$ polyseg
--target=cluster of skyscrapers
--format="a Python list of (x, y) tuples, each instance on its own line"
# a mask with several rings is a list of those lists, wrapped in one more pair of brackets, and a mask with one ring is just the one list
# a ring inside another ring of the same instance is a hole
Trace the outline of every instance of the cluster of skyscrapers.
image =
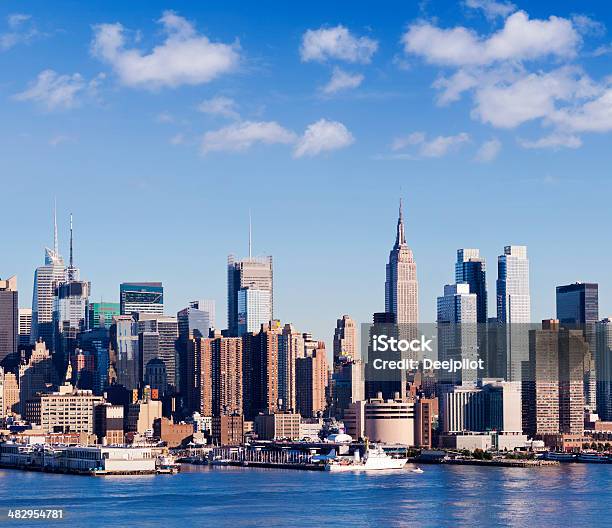
[[(160, 413), (177, 421), (196, 415), (207, 419), (218, 443), (242, 437), (245, 422), (262, 416), (299, 414), (303, 418), (330, 416), (345, 420), (354, 435), (366, 435), (367, 416), (371, 416), (369, 433), (413, 444), (431, 445), (436, 421), (439, 435), (475, 434), (491, 430), (534, 437), (584, 434), (589, 414), (599, 413), (600, 420), (612, 420), (612, 324), (609, 319), (599, 320), (597, 284), (577, 283), (557, 287), (557, 317), (535, 326), (531, 321), (529, 265), (526, 246), (507, 245), (498, 259), (494, 318), (489, 317), (486, 261), (475, 248), (458, 249), (453, 283), (445, 285), (436, 305), (437, 360), (484, 360), (484, 368), (442, 373), (412, 369), (384, 379), (374, 378), (359, 345), (357, 323), (346, 314), (338, 318), (333, 337), (333, 358), (330, 365), (324, 342), (274, 318), (273, 258), (249, 256), (242, 259), (229, 255), (227, 266), (227, 329), (219, 329), (214, 300), (195, 300), (173, 315), (166, 314), (162, 282), (124, 282), (119, 287), (119, 302), (91, 302), (91, 283), (83, 279), (74, 262), (72, 217), (70, 221), (70, 256), (67, 266), (59, 251), (56, 221), (53, 248), (46, 248), (44, 265), (36, 267), (31, 310), (19, 308), (16, 278), (0, 281), (0, 418), (7, 420), (37, 416), (42, 395), (70, 386), (82, 396), (125, 406), (124, 419), (128, 421), (129, 405), (146, 405), (149, 400), (160, 402)], [(380, 327), (400, 338), (413, 339), (424, 331), (419, 319), (417, 264), (406, 237), (401, 201), (395, 236), (386, 267), (385, 311), (373, 313), (373, 326), (362, 326), (362, 339)], [(396, 434), (406, 417), (418, 425), (411, 434)], [(398, 422), (383, 409), (396, 409)]]

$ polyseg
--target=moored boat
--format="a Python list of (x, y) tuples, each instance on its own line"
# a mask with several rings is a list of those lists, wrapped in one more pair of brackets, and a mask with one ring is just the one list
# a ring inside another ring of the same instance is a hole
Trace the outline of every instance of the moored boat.
[(364, 458), (359, 458), (359, 453), (357, 452), (355, 458), (340, 458), (328, 461), (325, 466), (325, 470), (332, 472), (355, 471), (371, 471), (394, 470), (402, 470), (407, 462), (407, 458), (394, 458), (390, 456), (378, 445), (373, 447), (367, 447)]

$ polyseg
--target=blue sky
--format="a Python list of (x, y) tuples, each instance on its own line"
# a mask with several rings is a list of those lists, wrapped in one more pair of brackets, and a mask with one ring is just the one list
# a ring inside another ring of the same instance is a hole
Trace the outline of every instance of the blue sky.
[(232, 2), (1, 2), (0, 7), (0, 179), (2, 184), (0, 276), (18, 275), (22, 307), (30, 304), (33, 270), (43, 262), (43, 247), (52, 243), (52, 202), (57, 195), (61, 245), (66, 255), (68, 214), (74, 213), (77, 262), (84, 278), (92, 281), (94, 299), (116, 300), (121, 280), (163, 280), (169, 313), (196, 298), (216, 298), (220, 322), (226, 321), (226, 255), (247, 253), (248, 209), (252, 209), (254, 252), (275, 256), (275, 315), (329, 341), (337, 317), (346, 312), (362, 322), (384, 308), (384, 269), (394, 235), (399, 195), (404, 196), (407, 236), (418, 264), (421, 321), (435, 319), (435, 298), (452, 279), (455, 250), (460, 247), (479, 247), (488, 262), (489, 304), (493, 314), (496, 259), (506, 244), (527, 244), (531, 263), (532, 317), (536, 320), (554, 315), (554, 285), (580, 280), (600, 283), (600, 316), (612, 314), (610, 179), (612, 115), (612, 8), (601, 2), (503, 2), (468, 0), (461, 2), (328, 3)]

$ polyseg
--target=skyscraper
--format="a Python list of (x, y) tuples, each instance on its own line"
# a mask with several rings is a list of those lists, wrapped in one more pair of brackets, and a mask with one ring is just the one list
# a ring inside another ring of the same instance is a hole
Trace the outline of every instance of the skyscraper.
[(120, 284), (120, 315), (130, 315), (133, 313), (142, 313), (163, 315), (164, 309), (163, 286), (161, 282), (136, 282), (132, 283), (124, 283)]
[(14, 276), (6, 280), (0, 280), (0, 362), (6, 357), (17, 353), (18, 345), (18, 303), (17, 278)]
[[(259, 257), (249, 257), (238, 261), (231, 254), (228, 258), (228, 328), (230, 336), (240, 336), (239, 323), (239, 290), (250, 289), (257, 291), (267, 292), (267, 296), (263, 294), (257, 294), (262, 307), (265, 297), (267, 297), (265, 319), (262, 314), (260, 319), (264, 319), (266, 323), (273, 320), (273, 265), (271, 256)], [(243, 301), (248, 300), (249, 294), (243, 294)], [(253, 293), (252, 297), (257, 296)]]
[(347, 315), (343, 315), (337, 322), (336, 328), (334, 332), (333, 349), (334, 367), (344, 362), (349, 362), (358, 358), (357, 343), (357, 335), (355, 323), (351, 317)]
[(317, 348), (308, 357), (297, 358), (296, 363), (296, 401), (297, 411), (304, 417), (315, 417), (319, 414), (324, 412), (326, 408), (326, 389), (328, 382), (328, 373), (325, 346), (324, 342), (319, 342)]
[(142, 375), (138, 331), (137, 324), (131, 315), (121, 315), (113, 318), (113, 324), (110, 329), (112, 353), (111, 354), (117, 378), (117, 384), (124, 386), (127, 390), (132, 390), (138, 387)]
[(500, 338), (498, 344), (501, 349), (501, 355), (505, 364), (505, 369), (498, 365), (498, 369), (504, 369), (507, 381), (520, 381), (521, 377), (522, 362), (527, 360), (529, 352), (529, 326), (531, 316), (530, 307), (529, 264), (526, 246), (504, 246), (504, 255), (498, 256), (497, 303), (497, 322), (500, 327)]
[(399, 214), (397, 225), (395, 244), (389, 255), (389, 261), (386, 267), (385, 298), (385, 311), (395, 313), (396, 323), (401, 325), (407, 323), (416, 324), (418, 320), (418, 289), (416, 265), (412, 251), (406, 242), (403, 218), (402, 202), (400, 199)]
[(608, 421), (612, 421), (612, 318), (606, 318), (597, 323), (596, 330), (596, 347), (597, 411), (601, 420)]
[(281, 410), (288, 411), (294, 411), (296, 408), (296, 360), (305, 354), (304, 338), (302, 333), (298, 332), (291, 324), (286, 324), (283, 328), (281, 336), (279, 337), (278, 366), (279, 399), (281, 406)]
[[(441, 361), (456, 360), (461, 361), (465, 359), (472, 360), (477, 359), (477, 297), (475, 293), (471, 293), (469, 284), (462, 283), (444, 286), (444, 295), (437, 298), (438, 357)], [(440, 380), (468, 386), (476, 384), (478, 372), (472, 370), (462, 369)]]
[(556, 287), (556, 304), (557, 318), (562, 325), (594, 325), (598, 320), (598, 284), (577, 282), (573, 284), (560, 286)]
[(473, 249), (463, 248), (457, 250), (457, 260), (455, 266), (455, 283), (469, 283), (470, 293), (476, 294), (477, 300), (477, 323), (482, 324), (487, 323), (487, 299), (486, 276), (486, 268), (485, 259), (480, 257), (478, 249)]
[(32, 330), (30, 342), (32, 345), (41, 338), (52, 351), (54, 346), (53, 339), (54, 331), (53, 322), (54, 300), (55, 290), (58, 284), (66, 281), (66, 268), (63, 259), (59, 253), (56, 213), (54, 215), (54, 244), (53, 249), (45, 248), (45, 264), (35, 270), (33, 291), (32, 312)]
[(187, 307), (177, 313), (177, 318), (180, 338), (189, 339), (193, 337), (207, 337), (211, 329), (215, 328), (215, 300), (198, 300), (196, 301), (191, 301)]
[(238, 335), (241, 336), (249, 332), (257, 332), (261, 325), (269, 323), (272, 305), (271, 292), (266, 290), (261, 290), (251, 287), (245, 287), (238, 290)]
[(30, 337), (32, 324), (32, 312), (31, 308), (19, 308), (18, 313), (18, 346), (25, 346), (29, 345), (30, 341)]
[(162, 360), (166, 368), (167, 380), (167, 384), (175, 389), (180, 382), (177, 369), (177, 357), (176, 344), (178, 337), (178, 325), (176, 317), (164, 316), (153, 314), (147, 314), (140, 312), (137, 324), (141, 346), (140, 350), (143, 372), (150, 360), (157, 359)]
[(119, 303), (111, 302), (94, 302), (89, 304), (89, 310), (88, 321), (89, 329), (93, 329), (103, 327), (109, 329), (113, 322), (113, 317), (120, 315), (120, 307)]

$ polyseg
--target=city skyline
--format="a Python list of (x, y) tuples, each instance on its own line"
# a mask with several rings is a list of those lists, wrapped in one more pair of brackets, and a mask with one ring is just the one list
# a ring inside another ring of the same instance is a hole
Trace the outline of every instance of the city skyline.
[[(489, 267), (488, 292), (494, 291), (495, 261), (507, 244), (527, 245), (530, 254), (533, 321), (554, 315), (554, 287), (579, 281), (599, 283), (602, 317), (612, 312), (608, 263), (612, 250), (605, 242), (610, 181), (606, 174), (608, 125), (602, 121), (599, 131), (546, 122), (553, 114), (541, 115), (510, 90), (517, 113), (501, 124), (478, 103), (492, 77), (516, 58), (522, 69), (498, 81), (519, 89), (513, 82), (547, 75), (570, 90), (580, 78), (594, 90), (582, 100), (548, 91), (541, 83), (534, 87), (544, 98), (541, 107), (567, 114), (566, 98), (577, 105), (599, 101), (607, 71), (605, 27), (612, 19), (609, 7), (593, 2), (582, 3), (580, 17), (573, 6), (523, 1), (496, 18), (458, 2), (443, 7), (394, 4), (395, 9), (379, 13), (356, 5), (349, 15), (336, 7), (326, 8), (240, 4), (235, 14), (212, 2), (204, 8), (180, 2), (171, 6), (156, 1), (130, 10), (109, 3), (102, 14), (75, 8), (60, 14), (37, 2), (19, 5), (22, 17), (14, 17), (16, 6), (5, 6), (0, 13), (7, 44), (0, 52), (12, 76), (1, 88), (3, 163), (1, 181), (11, 192), (0, 213), (5, 229), (3, 276), (18, 275), (22, 306), (31, 293), (31, 270), (40, 263), (41, 248), (50, 245), (49, 206), (57, 194), (62, 252), (67, 257), (69, 212), (74, 213), (75, 249), (79, 266), (92, 283), (92, 300), (117, 301), (116, 285), (127, 280), (161, 281), (165, 284), (167, 312), (174, 313), (195, 298), (211, 298), (224, 306), (226, 255), (248, 255), (248, 210), (253, 214), (253, 253), (275, 256), (275, 315), (330, 341), (335, 319), (346, 311), (358, 322), (369, 321), (372, 312), (384, 310), (384, 263), (392, 238), (398, 197), (405, 199), (406, 237), (419, 267), (420, 319), (433, 320), (441, 286), (452, 282), (454, 252), (459, 248), (479, 248)], [(196, 35), (228, 45), (239, 39), (241, 63), (233, 73), (191, 83), (180, 77), (150, 89), (126, 77), (122, 69), (91, 52), (99, 24), (123, 24), (126, 49), (139, 49), (143, 57), (165, 41), (164, 30), (171, 22), (191, 24)], [(465, 29), (483, 42), (513, 24), (528, 26), (538, 21), (558, 37), (559, 47), (534, 56), (496, 58), (480, 66), (464, 58), (427, 57), (413, 38), (416, 30), (429, 31), (433, 43), (448, 35), (435, 29)], [(310, 156), (290, 148), (310, 125), (322, 119), (345, 126), (353, 142), (343, 148)], [(254, 139), (222, 151), (220, 130), (243, 123), (278, 123), (263, 130), (276, 135), (278, 145), (265, 144), (258, 128)], [(309, 43), (326, 28), (367, 55), (306, 54)], [(459, 74), (480, 74), (481, 91), (465, 91), (461, 100), (444, 105), (439, 87)], [(48, 87), (68, 86), (68, 98), (53, 100), (32, 89), (41, 73), (49, 70)], [(323, 93), (332, 78), (336, 88), (349, 80), (336, 71), (348, 73), (360, 86)], [(294, 298), (325, 299), (315, 307)], [(163, 14), (172, 6), (176, 19)], [(495, 304), (489, 297), (489, 317)]]

